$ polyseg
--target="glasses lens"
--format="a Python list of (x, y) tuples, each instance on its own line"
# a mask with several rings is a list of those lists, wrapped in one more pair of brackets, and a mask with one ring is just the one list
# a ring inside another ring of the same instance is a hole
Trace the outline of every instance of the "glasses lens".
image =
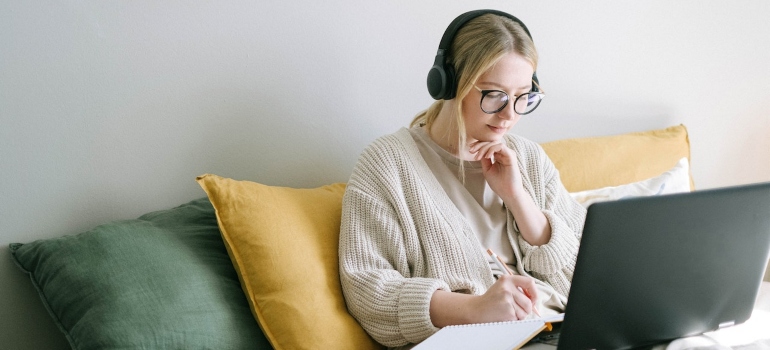
[(535, 92), (529, 92), (531, 93), (521, 95), (515, 100), (514, 107), (515, 112), (520, 115), (524, 115), (532, 112), (538, 107), (544, 96), (544, 94)]
[(496, 113), (503, 109), (507, 104), (509, 100), (509, 96), (505, 92), (496, 90), (486, 91), (481, 100), (481, 108), (484, 112), (489, 114)]

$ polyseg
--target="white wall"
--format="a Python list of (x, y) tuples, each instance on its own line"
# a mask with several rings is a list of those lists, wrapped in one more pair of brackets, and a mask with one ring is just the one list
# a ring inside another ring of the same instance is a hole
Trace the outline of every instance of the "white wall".
[(414, 114), (431, 103), (424, 81), (445, 26), (459, 13), (476, 8), (496, 8), (518, 15), (528, 26), (542, 55), (538, 75), (548, 96), (538, 112), (524, 118), (515, 131), (537, 141), (580, 136), (613, 134), (685, 124), (691, 133), (693, 174), (698, 189), (770, 180), (770, 20), (770, 2), (758, 0), (727, 4), (723, 1), (572, 1), (568, 2), (404, 0), (367, 2), (346, 0), (304, 1), (112, 1), (2, 1), (0, 9), (0, 282), (0, 345), (14, 349), (66, 348), (66, 343), (51, 322), (30, 283), (11, 262), (7, 244), (77, 233), (109, 220), (130, 218), (205, 196), (193, 179), (204, 172), (276, 185), (311, 187), (346, 179), (360, 150), (376, 137), (408, 124)]

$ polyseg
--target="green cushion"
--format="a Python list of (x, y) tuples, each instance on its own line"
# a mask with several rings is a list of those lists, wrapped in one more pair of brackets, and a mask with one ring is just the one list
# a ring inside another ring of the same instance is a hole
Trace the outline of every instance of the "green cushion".
[(28, 244), (11, 244), (10, 249), (17, 263), (30, 277), (51, 315), (74, 349), (271, 349), (252, 314), (220, 235), (214, 210), (207, 198), (202, 198), (172, 209), (145, 214), (137, 219), (112, 222), (76, 235), (36, 241)]

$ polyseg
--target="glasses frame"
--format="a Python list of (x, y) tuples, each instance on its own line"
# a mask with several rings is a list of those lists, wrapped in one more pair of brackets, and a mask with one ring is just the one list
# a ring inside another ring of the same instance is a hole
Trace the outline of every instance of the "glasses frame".
[[(479, 106), (482, 111), (487, 114), (494, 114), (499, 112), (503, 110), (508, 104), (512, 100), (510, 95), (506, 92), (501, 90), (494, 89), (490, 89), (486, 90), (480, 88), (474, 84), (474, 88), (480, 92), (482, 96), (479, 102)], [(526, 93), (521, 94), (517, 96), (514, 95), (513, 102), (514, 100), (514, 112), (520, 115), (526, 115), (532, 113), (538, 107), (542, 100), (545, 96), (545, 93), (536, 81), (532, 80), (533, 84), (537, 87), (539, 91), (537, 92), (530, 91)], [(508, 98), (502, 106), (496, 110), (490, 112), (485, 110), (482, 106), (482, 101), (488, 94), (493, 92), (497, 92), (505, 94)], [(533, 93), (540, 96), (540, 100), (536, 106), (531, 110), (525, 113), (520, 113), (515, 109), (516, 101), (524, 96), (528, 96)]]

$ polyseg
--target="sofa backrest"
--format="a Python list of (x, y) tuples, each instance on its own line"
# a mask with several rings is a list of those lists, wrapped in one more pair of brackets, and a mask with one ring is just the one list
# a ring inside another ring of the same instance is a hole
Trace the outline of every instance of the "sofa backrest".
[[(687, 129), (683, 124), (669, 128), (611, 136), (575, 138), (542, 143), (542, 147), (554, 163), (560, 173), (563, 184), (569, 192), (574, 192), (627, 184), (658, 176), (675, 166), (681, 158), (686, 157), (690, 162), (690, 146)], [(691, 176), (691, 189), (695, 189)]]

